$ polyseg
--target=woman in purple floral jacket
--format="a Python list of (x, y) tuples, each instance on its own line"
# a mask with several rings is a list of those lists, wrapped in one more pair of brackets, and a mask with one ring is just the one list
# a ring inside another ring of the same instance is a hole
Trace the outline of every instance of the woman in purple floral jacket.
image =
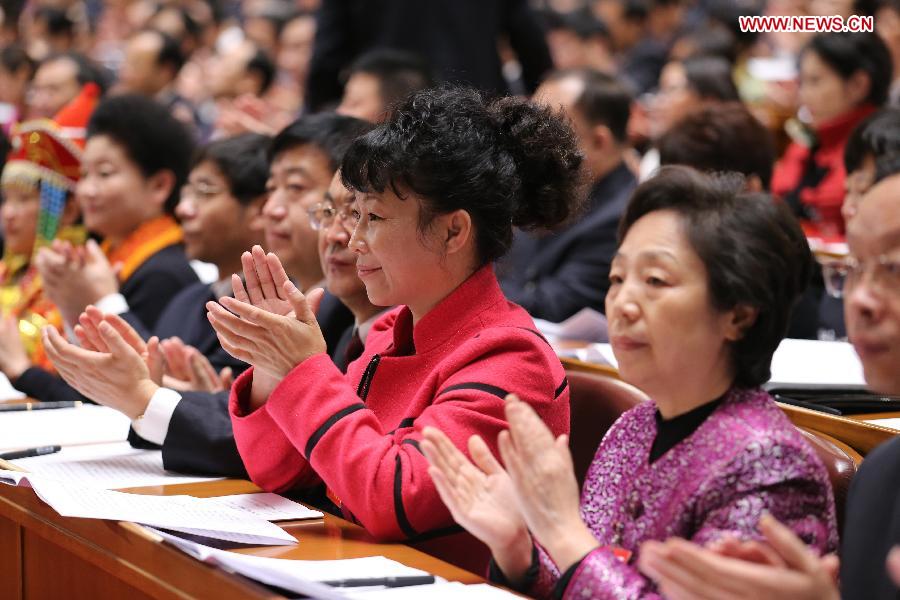
[(834, 501), (827, 473), (813, 450), (759, 385), (769, 380), (771, 356), (786, 331), (791, 308), (808, 281), (813, 263), (804, 236), (788, 209), (765, 196), (742, 193), (738, 180), (706, 176), (686, 167), (666, 167), (636, 190), (620, 226), (620, 247), (612, 265), (606, 308), (611, 338), (622, 378), (645, 391), (654, 400), (626, 412), (611, 428), (599, 446), (579, 499), (566, 435), (555, 439), (528, 405), (510, 396), (506, 405), (510, 429), (499, 436), (502, 467), (479, 438), (469, 440), (470, 461), (432, 427), (426, 430), (422, 450), (432, 463), (429, 473), (456, 520), (493, 550), (492, 578), (524, 593), (543, 598), (658, 598), (654, 584), (635, 567), (642, 542), (678, 536), (705, 544), (725, 537), (758, 538), (757, 521), (767, 512), (780, 520), (820, 553), (837, 548)]

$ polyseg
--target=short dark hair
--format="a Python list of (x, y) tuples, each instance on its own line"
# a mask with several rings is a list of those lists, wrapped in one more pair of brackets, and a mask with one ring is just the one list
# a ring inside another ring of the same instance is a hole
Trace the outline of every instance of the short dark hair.
[(111, 74), (104, 68), (100, 66), (79, 52), (69, 51), (68, 52), (56, 53), (50, 55), (44, 58), (40, 63), (38, 67), (54, 62), (67, 60), (72, 62), (76, 67), (76, 79), (79, 85), (83, 86), (87, 83), (94, 83), (100, 88), (101, 94), (105, 93), (109, 88), (111, 78)]
[(693, 46), (693, 51), (689, 56), (709, 56), (722, 58), (732, 64), (736, 61), (738, 53), (738, 41), (730, 29), (717, 21), (711, 19), (706, 22), (697, 25), (688, 31), (678, 36), (678, 40), (688, 40)]
[(34, 16), (34, 21), (43, 20), (46, 25), (47, 33), (52, 36), (59, 36), (74, 37), (75, 33), (75, 21), (71, 18), (66, 10), (50, 6), (41, 6), (36, 9)]
[(646, 214), (661, 210), (674, 210), (683, 220), (686, 233), (691, 245), (706, 267), (710, 299), (715, 310), (726, 311), (740, 305), (748, 305), (758, 310), (756, 320), (731, 347), (734, 384), (739, 387), (756, 387), (769, 380), (772, 355), (787, 332), (792, 309), (809, 282), (815, 264), (802, 229), (786, 204), (772, 200), (768, 195), (742, 192), (743, 182), (740, 176), (708, 176), (686, 166), (667, 166), (637, 188), (623, 216), (619, 229), (620, 244), (633, 224)]
[(167, 66), (171, 68), (175, 76), (183, 66), (186, 60), (179, 41), (171, 35), (156, 29), (148, 28), (140, 31), (133, 35), (139, 35), (149, 33), (158, 37), (160, 41), (160, 49), (156, 61), (157, 65), (163, 67)]
[(874, 113), (865, 119), (856, 126), (847, 141), (844, 153), (844, 163), (846, 172), (850, 173), (860, 168), (868, 155), (875, 161), (875, 182), (900, 171), (900, 108), (884, 108)]
[(399, 103), (413, 93), (434, 85), (434, 78), (427, 62), (416, 54), (393, 49), (381, 48), (364, 53), (353, 62), (348, 71), (347, 78), (358, 73), (364, 73), (375, 77), (378, 81), (379, 91), (386, 108), (390, 108)]
[(279, 154), (300, 146), (313, 145), (323, 152), (328, 158), (332, 169), (336, 171), (349, 147), (356, 138), (372, 130), (374, 125), (363, 119), (331, 113), (319, 113), (301, 117), (286, 127), (275, 136), (268, 149), (268, 158), (271, 163)]
[(722, 57), (714, 56), (695, 55), (687, 58), (682, 61), (688, 86), (698, 94), (701, 98), (722, 101), (736, 101), (740, 99), (732, 74), (732, 66), (730, 62)]
[(247, 133), (215, 141), (203, 147), (195, 154), (192, 165), (192, 169), (205, 162), (213, 162), (228, 182), (231, 194), (242, 204), (246, 205), (266, 193), (266, 185), (269, 175), (269, 162), (266, 154), (272, 138), (266, 135), (253, 133)]
[(32, 77), (35, 69), (35, 64), (28, 54), (22, 46), (14, 43), (3, 47), (0, 51), (0, 64), (4, 70), (10, 73), (16, 73), (22, 69), (27, 69), (29, 80)]
[(705, 106), (692, 111), (663, 134), (657, 143), (661, 165), (678, 164), (690, 166), (702, 171), (716, 172), (735, 171), (747, 176), (757, 175), (764, 189), (768, 189), (776, 156), (775, 148), (771, 133), (739, 101)]
[(179, 198), (180, 190), (186, 180), (194, 147), (194, 139), (185, 124), (178, 120), (161, 104), (144, 96), (135, 94), (124, 94), (106, 98), (98, 104), (89, 121), (87, 129), (87, 137), (107, 136), (121, 146), (129, 157), (139, 168), (146, 178), (163, 171), (169, 171), (174, 175), (175, 183), (164, 207), (167, 213), (172, 214)]
[(611, 37), (609, 29), (603, 21), (594, 16), (592, 12), (586, 8), (566, 12), (562, 12), (549, 9), (539, 13), (546, 31), (564, 30), (574, 33), (579, 39), (586, 40), (596, 37), (609, 41)]
[(349, 189), (382, 192), (390, 186), (402, 199), (408, 191), (417, 196), (422, 204), (420, 226), (423, 230), (435, 215), (462, 209), (469, 213), (474, 225), (479, 260), (484, 264), (499, 258), (508, 250), (512, 240), (513, 226), (527, 228), (556, 226), (566, 220), (580, 201), (581, 166), (583, 159), (574, 134), (567, 122), (551, 109), (518, 98), (504, 98), (488, 102), (476, 90), (448, 86), (419, 91), (397, 107), (386, 121), (353, 143), (343, 161), (341, 171), (344, 183)]
[(845, 81), (859, 71), (866, 73), (870, 82), (870, 89), (865, 101), (879, 107), (886, 102), (893, 75), (893, 64), (890, 52), (880, 36), (871, 32), (836, 32), (816, 34), (801, 51), (801, 58), (807, 52), (812, 51)]
[(619, 142), (627, 141), (627, 127), (630, 116), (630, 109), (633, 97), (628, 87), (611, 75), (589, 68), (580, 68), (554, 71), (545, 79), (548, 81), (556, 81), (576, 76), (585, 86), (574, 105), (590, 123), (605, 125)]
[(248, 62), (246, 68), (247, 72), (252, 73), (257, 73), (260, 78), (260, 87), (257, 94), (264, 94), (271, 86), (274, 81), (276, 71), (276, 67), (272, 59), (263, 49), (256, 47), (255, 52)]

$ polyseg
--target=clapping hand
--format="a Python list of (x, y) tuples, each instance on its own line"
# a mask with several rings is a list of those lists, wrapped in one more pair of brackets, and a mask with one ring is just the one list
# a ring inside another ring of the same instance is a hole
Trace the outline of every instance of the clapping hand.
[(510, 394), (506, 399), (506, 415), (510, 430), (501, 432), (498, 441), (501, 456), (511, 479), (519, 506), (529, 529), (540, 544), (545, 548), (562, 572), (599, 544), (581, 519), (580, 512), (580, 496), (566, 434), (555, 437), (532, 407)]
[(290, 281), (279, 259), (272, 253), (266, 255), (260, 246), (255, 246), (251, 253), (245, 253), (242, 257), (246, 287), (239, 277), (233, 276), (234, 298), (222, 297), (220, 303), (207, 302), (208, 317), (224, 349), (233, 356), (255, 367), (251, 405), (258, 407), (279, 381), (301, 362), (312, 356), (326, 351), (326, 344), (315, 317), (324, 290), (315, 290), (306, 297)]
[(469, 440), (468, 445), (471, 461), (439, 430), (428, 426), (423, 432), (422, 451), (431, 464), (428, 471), (442, 500), (448, 508), (454, 520), (489, 547), (502, 571), (512, 581), (521, 578), (530, 565), (532, 552), (532, 543), (524, 520), (517, 507), (515, 493), (508, 475), (494, 457), (482, 438), (473, 435)]
[(76, 333), (83, 347), (76, 346), (65, 339), (53, 327), (45, 327), (42, 332), (45, 351), (64, 380), (85, 396), (103, 405), (116, 409), (133, 419), (143, 415), (150, 400), (161, 384), (163, 373), (163, 360), (158, 338), (153, 337), (145, 344), (129, 325), (116, 315), (104, 315), (93, 306), (80, 317)]
[(74, 246), (65, 241), (55, 240), (51, 246), (40, 249), (35, 258), (35, 263), (41, 275), (45, 292), (58, 308), (63, 317), (71, 326), (75, 325), (80, 314), (87, 306), (95, 303), (107, 295), (118, 292), (117, 268), (111, 265), (95, 240), (88, 240), (84, 247)]
[(819, 557), (802, 542), (791, 530), (767, 514), (760, 519), (759, 528), (765, 539), (765, 544), (756, 541), (742, 542), (731, 540), (715, 543), (705, 548), (683, 539), (673, 538), (663, 542), (649, 541), (642, 544), (639, 568), (657, 583), (660, 590), (666, 597), (674, 600), (693, 599), (751, 600), (757, 598), (808, 600), (837, 600), (839, 596), (837, 585), (838, 559), (833, 555)]

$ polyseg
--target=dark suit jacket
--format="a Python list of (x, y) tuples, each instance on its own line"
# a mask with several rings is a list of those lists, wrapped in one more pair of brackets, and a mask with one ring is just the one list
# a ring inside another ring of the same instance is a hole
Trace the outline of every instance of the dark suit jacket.
[(888, 553), (894, 545), (900, 544), (900, 440), (896, 438), (878, 447), (868, 455), (853, 480), (849, 491), (841, 551), (841, 595), (844, 600), (897, 600), (900, 596), (900, 591), (891, 581), (886, 571), (885, 561)]
[[(197, 277), (185, 256), (181, 245), (174, 245), (164, 248), (146, 260), (121, 286), (120, 291), (128, 303), (132, 314), (132, 323), (139, 323), (145, 328), (152, 328), (171, 299), (185, 287), (197, 282)], [(30, 397), (43, 401), (84, 400), (82, 396), (58, 376), (39, 367), (31, 367), (16, 380), (15, 387)]]
[[(248, 477), (234, 440), (228, 406), (229, 392), (220, 393), (190, 392), (184, 393), (173, 414), (162, 448), (163, 466), (168, 470), (183, 472), (219, 475), (231, 477)], [(345, 331), (353, 327), (353, 314), (331, 294), (326, 293), (320, 305), (317, 317), (331, 356)], [(138, 436), (132, 429), (129, 434), (129, 441), (136, 447), (156, 447)]]
[(340, 73), (360, 54), (376, 48), (388, 48), (407, 51), (422, 56), (441, 80), (461, 82), (492, 93), (502, 94), (507, 92), (497, 48), (498, 38), (507, 35), (523, 69), (523, 80), (529, 92), (535, 90), (542, 78), (553, 66), (543, 32), (526, 0), (324, 0), (319, 11), (317, 29), (307, 85), (307, 105), (313, 111), (341, 98)]
[(608, 279), (611, 261), (617, 248), (616, 232), (620, 218), (636, 185), (636, 179), (623, 163), (593, 185), (588, 202), (587, 213), (561, 232), (542, 236), (518, 230), (511, 250), (498, 267), (498, 275), (502, 289), (507, 297), (527, 310), (533, 317), (555, 322), (563, 321), (585, 306), (605, 313), (604, 301), (609, 285)]

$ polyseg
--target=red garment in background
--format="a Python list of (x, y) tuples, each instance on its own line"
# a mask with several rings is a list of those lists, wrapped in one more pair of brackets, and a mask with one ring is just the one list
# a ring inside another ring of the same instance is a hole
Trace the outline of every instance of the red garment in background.
[(807, 235), (826, 238), (843, 237), (845, 226), (841, 213), (845, 192), (845, 171), (843, 159), (845, 145), (853, 129), (864, 119), (877, 109), (873, 105), (865, 104), (820, 126), (815, 133), (815, 145), (811, 148), (797, 142), (791, 143), (780, 160), (776, 163), (773, 173), (771, 188), (773, 195), (788, 202), (795, 208), (801, 208), (801, 220)]

